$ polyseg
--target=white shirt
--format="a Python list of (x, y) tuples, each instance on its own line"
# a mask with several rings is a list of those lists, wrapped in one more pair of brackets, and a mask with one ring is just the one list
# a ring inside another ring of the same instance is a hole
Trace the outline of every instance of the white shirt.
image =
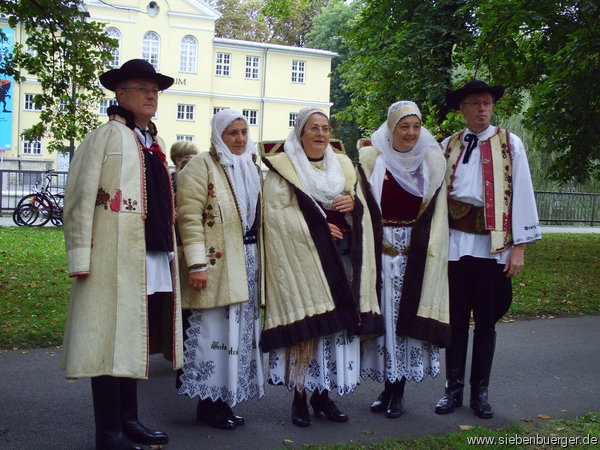
[[(541, 239), (541, 234), (534, 194), (525, 148), (520, 138), (510, 132), (510, 149), (512, 157), (512, 229), (514, 245), (534, 242)], [(479, 140), (471, 155), (467, 164), (463, 164), (464, 153), (458, 161), (454, 179), (452, 183), (452, 190), (448, 193), (451, 198), (478, 206), (483, 206), (483, 178), (479, 143), (488, 139), (495, 134), (496, 128), (491, 125), (480, 133), (474, 133), (468, 129), (462, 137), (465, 146), (464, 137), (469, 134), (475, 134)], [(463, 256), (472, 256), (482, 258), (495, 259), (501, 264), (505, 263), (513, 247), (509, 247), (501, 253), (490, 254), (490, 235), (481, 235), (464, 232), (450, 228), (449, 261), (457, 261)], [(442, 148), (446, 150), (450, 137), (442, 141)]]

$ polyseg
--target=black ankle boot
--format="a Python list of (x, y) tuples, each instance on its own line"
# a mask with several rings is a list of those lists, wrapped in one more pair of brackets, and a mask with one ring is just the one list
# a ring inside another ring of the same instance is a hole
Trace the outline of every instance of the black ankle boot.
[(296, 389), (294, 392), (294, 397), (292, 405), (291, 419), (294, 424), (301, 427), (308, 427), (311, 423), (310, 415), (308, 410), (306, 394), (304, 390), (301, 395)]
[(370, 408), (372, 412), (376, 413), (386, 411), (387, 407), (389, 403), (391, 393), (387, 390), (383, 390), (380, 394), (377, 399), (372, 403)]
[(243, 417), (235, 415), (231, 407), (225, 402), (221, 400), (217, 400), (217, 406), (222, 409), (222, 410), (230, 420), (234, 422), (236, 426), (240, 426), (244, 425), (245, 421)]
[(209, 398), (202, 400), (199, 399), (196, 410), (197, 418), (198, 421), (205, 423), (215, 428), (228, 430), (232, 430), (236, 428), (236, 424), (230, 419), (225, 411)]
[(96, 450), (142, 450), (142, 448), (131, 442), (123, 432), (121, 424), (121, 398), (119, 379), (115, 377), (107, 376), (91, 377), (91, 382), (96, 432), (95, 440), (96, 442)]
[(400, 381), (398, 381), (391, 383), (391, 387), (389, 390), (391, 394), (387, 407), (386, 412), (386, 416), (389, 418), (396, 418), (401, 416), (404, 412), (403, 397), (406, 378), (403, 377)]
[(162, 445), (168, 443), (168, 438), (167, 434), (161, 431), (150, 429), (139, 422), (138, 417), (137, 394), (137, 380), (129, 378), (120, 378), (121, 398), (121, 421), (124, 434), (133, 442), (144, 445)]
[(454, 379), (447, 381), (445, 391), (443, 397), (436, 403), (435, 412), (438, 414), (446, 414), (454, 412), (455, 408), (462, 406), (463, 396), (464, 381), (460, 379)]
[(339, 422), (348, 422), (348, 416), (340, 411), (337, 407), (334, 401), (331, 400), (328, 396), (328, 391), (326, 390), (320, 393), (316, 389), (311, 397), (310, 403), (313, 408), (314, 414), (317, 415), (322, 412), (323, 412), (328, 419), (332, 421)]
[(488, 402), (488, 390), (487, 386), (472, 386), (471, 387), (470, 406), (473, 411), (473, 414), (481, 418), (488, 419), (493, 417), (493, 410), (491, 406)]
[(453, 330), (452, 335), (452, 346), (446, 349), (446, 385), (444, 395), (437, 403), (435, 409), (435, 413), (440, 414), (446, 414), (454, 412), (455, 408), (462, 406), (466, 357), (468, 345), (468, 330), (465, 332), (457, 332)]

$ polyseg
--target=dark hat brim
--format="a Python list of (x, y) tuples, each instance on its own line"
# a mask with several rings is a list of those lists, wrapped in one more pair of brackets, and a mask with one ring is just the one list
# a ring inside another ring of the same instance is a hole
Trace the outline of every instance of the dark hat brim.
[(116, 86), (120, 82), (136, 78), (145, 79), (156, 81), (160, 90), (164, 90), (170, 87), (174, 83), (174, 79), (171, 77), (157, 73), (153, 73), (143, 70), (130, 69), (126, 71), (119, 69), (113, 69), (106, 72), (100, 76), (100, 83), (107, 89), (114, 91)]
[(459, 109), (461, 103), (463, 99), (472, 94), (479, 94), (489, 92), (492, 96), (495, 102), (503, 96), (505, 88), (499, 85), (495, 86), (486, 86), (467, 86), (451, 92), (446, 95), (446, 104), (453, 109)]

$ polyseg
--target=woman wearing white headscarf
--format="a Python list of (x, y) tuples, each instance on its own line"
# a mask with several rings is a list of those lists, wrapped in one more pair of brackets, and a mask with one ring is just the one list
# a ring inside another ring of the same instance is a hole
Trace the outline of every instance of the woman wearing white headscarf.
[(371, 406), (372, 412), (385, 412), (387, 417), (396, 418), (403, 414), (403, 393), (406, 379), (421, 382), (427, 375), (435, 376), (439, 374), (439, 346), (446, 346), (450, 340), (447, 269), (448, 235), (446, 188), (444, 181), (446, 162), (440, 147), (428, 130), (421, 125), (421, 113), (415, 102), (401, 101), (390, 106), (387, 119), (371, 137), (372, 146), (360, 149), (358, 172), (371, 208), (377, 239), (381, 253), (381, 308), (385, 323), (385, 335), (364, 341), (361, 350), (361, 376), (385, 383), (385, 389)]
[(258, 292), (260, 262), (257, 241), (260, 224), (260, 169), (255, 165), (256, 149), (250, 137), (246, 118), (238, 111), (224, 110), (213, 116), (210, 151), (195, 156), (177, 176), (177, 217), (185, 259), (181, 266), (182, 308), (191, 310), (184, 345), (184, 365), (180, 380), (179, 393), (198, 398), (197, 419), (217, 428), (232, 429), (245, 423), (243, 418), (234, 415), (231, 407), (242, 401), (264, 395), (264, 387), (261, 354), (258, 343), (261, 331)]
[(377, 301), (377, 274), (371, 222), (362, 191), (356, 184), (356, 173), (350, 159), (341, 151), (335, 152), (330, 144), (329, 120), (321, 109), (304, 107), (298, 114), (295, 126), (282, 147), (265, 153), (264, 161), (269, 168), (264, 187), (264, 231), (266, 298), (265, 328), (261, 340), (263, 351), (269, 351), (269, 382), (284, 385), (295, 392), (292, 407), (292, 422), (299, 427), (311, 424), (305, 389), (313, 392), (310, 402), (316, 416), (322, 411), (329, 420), (345, 423), (348, 419), (328, 396), (329, 391), (336, 389), (340, 395), (351, 393), (359, 382), (359, 334), (383, 332), (383, 324)]

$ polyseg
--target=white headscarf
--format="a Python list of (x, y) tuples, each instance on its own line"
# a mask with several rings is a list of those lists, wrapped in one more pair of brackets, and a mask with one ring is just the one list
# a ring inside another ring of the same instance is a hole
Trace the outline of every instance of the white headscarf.
[(421, 127), (419, 137), (416, 144), (407, 152), (396, 151), (393, 147), (393, 132), (398, 122), (404, 117), (415, 114), (421, 121), (421, 114), (417, 105), (410, 101), (400, 101), (391, 105), (388, 110), (388, 118), (371, 137), (372, 144), (380, 151), (382, 158), (378, 158), (370, 179), (376, 199), (380, 204), (383, 178), (387, 169), (402, 188), (414, 195), (421, 197), (426, 190), (426, 184), (428, 177), (426, 165), (422, 164), (428, 151), (440, 151), (439, 145), (426, 127)]
[(342, 194), (345, 184), (345, 178), (341, 166), (330, 145), (326, 146), (323, 162), (323, 170), (315, 168), (309, 161), (305, 153), (300, 140), (300, 136), (305, 125), (309, 118), (313, 114), (321, 114), (327, 118), (327, 115), (321, 110), (317, 108), (304, 108), (298, 112), (294, 130), (290, 132), (284, 144), (285, 152), (290, 159), (302, 184), (311, 197), (322, 204), (326, 209), (333, 210), (333, 201)]
[(215, 147), (220, 163), (226, 167), (233, 185), (234, 193), (238, 203), (245, 233), (252, 227), (255, 219), (257, 202), (260, 191), (260, 178), (256, 167), (252, 159), (252, 155), (256, 154), (256, 147), (251, 139), (248, 127), (248, 137), (246, 147), (241, 155), (234, 154), (223, 141), (222, 136), (227, 127), (235, 120), (242, 119), (248, 126), (248, 122), (245, 116), (236, 110), (226, 109), (214, 114), (211, 124), (212, 129), (211, 140)]

